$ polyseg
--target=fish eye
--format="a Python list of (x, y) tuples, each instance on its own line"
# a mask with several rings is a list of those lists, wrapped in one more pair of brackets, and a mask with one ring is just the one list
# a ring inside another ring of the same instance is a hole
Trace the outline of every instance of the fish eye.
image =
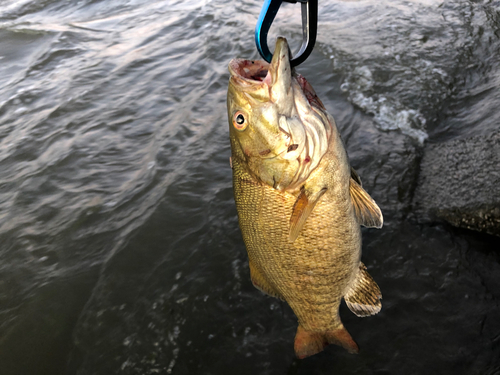
[(245, 117), (241, 111), (237, 111), (233, 116), (233, 125), (237, 130), (242, 131), (246, 128), (248, 124), (245, 118)]

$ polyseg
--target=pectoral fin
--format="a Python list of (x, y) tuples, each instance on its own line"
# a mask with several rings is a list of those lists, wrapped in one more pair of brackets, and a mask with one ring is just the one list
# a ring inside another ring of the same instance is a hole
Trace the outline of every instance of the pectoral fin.
[(316, 192), (307, 192), (306, 189), (302, 188), (293, 208), (292, 213), (290, 220), (290, 226), (289, 239), (292, 243), (295, 241), (303, 227), (308, 217), (321, 197), (326, 192), (327, 188), (324, 188)]
[(364, 317), (377, 314), (381, 309), (381, 301), (382, 295), (379, 287), (367, 271), (363, 263), (360, 262), (359, 272), (357, 277), (344, 298), (349, 309), (356, 315), (360, 317)]
[[(355, 178), (351, 177), (350, 181), (350, 194), (356, 217), (360, 225), (362, 225), (366, 227), (381, 228), (383, 224), (383, 217), (380, 209), (376, 203), (357, 181), (361, 182), (356, 173)], [(351, 176), (354, 170), (351, 169)]]

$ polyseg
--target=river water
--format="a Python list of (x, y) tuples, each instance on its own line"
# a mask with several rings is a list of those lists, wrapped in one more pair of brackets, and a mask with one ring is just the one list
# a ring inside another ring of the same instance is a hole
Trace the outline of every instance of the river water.
[[(384, 294), (381, 314), (360, 320), (341, 305), (341, 319), (362, 350), (356, 357), (335, 346), (301, 362), (293, 357), (296, 320), (288, 305), (263, 295), (251, 286), (245, 250), (238, 227), (232, 189), (225, 99), (228, 79), (227, 64), (232, 57), (258, 58), (252, 34), (263, 1), (87, 0), (3, 0), (0, 4), (0, 371), (1, 375), (118, 374), (500, 374), (500, 241), (493, 237), (437, 224), (418, 224), (413, 211), (413, 195), (424, 145), (491, 132), (500, 122), (499, 1), (375, 0), (320, 0), (318, 41), (311, 57), (297, 69), (308, 78), (342, 131), (352, 163), (384, 213), (385, 225), (381, 230), (363, 230), (363, 260)], [(295, 47), (300, 43), (300, 5), (284, 4), (271, 31), (270, 42), (278, 33), (286, 36)]]

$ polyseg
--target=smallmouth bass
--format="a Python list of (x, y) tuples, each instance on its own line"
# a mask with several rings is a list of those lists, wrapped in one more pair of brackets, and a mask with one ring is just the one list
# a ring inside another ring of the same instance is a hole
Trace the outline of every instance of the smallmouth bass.
[(361, 261), (361, 226), (381, 228), (383, 223), (382, 213), (375, 202), (362, 187), (360, 178), (350, 166), (344, 146), (334, 120), (327, 112), (307, 80), (291, 68), (288, 43), (285, 38), (279, 37), (271, 63), (234, 58), (229, 64), (230, 77), (227, 100), (230, 135), (234, 193), (240, 227), (248, 254), (251, 278), (254, 285), (266, 294), (285, 300), (298, 318), (298, 325), (294, 346), (296, 355), (301, 359), (322, 351), (327, 344), (338, 344), (354, 354), (359, 348), (341, 322), (338, 310), (342, 297), (353, 314), (364, 317), (376, 314), (381, 310), (381, 292)]

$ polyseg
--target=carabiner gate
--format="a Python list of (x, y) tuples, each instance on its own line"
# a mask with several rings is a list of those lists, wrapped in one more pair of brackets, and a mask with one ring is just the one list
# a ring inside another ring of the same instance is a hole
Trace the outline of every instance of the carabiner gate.
[(305, 61), (312, 51), (316, 40), (317, 30), (318, 8), (318, 0), (265, 0), (265, 2), (259, 16), (255, 31), (255, 41), (259, 52), (264, 59), (270, 63), (272, 59), (272, 54), (269, 49), (267, 42), (267, 36), (272, 23), (283, 1), (292, 3), (301, 2), (302, 27), (303, 39), (301, 47), (295, 56), (291, 58), (291, 67), (296, 66)]

